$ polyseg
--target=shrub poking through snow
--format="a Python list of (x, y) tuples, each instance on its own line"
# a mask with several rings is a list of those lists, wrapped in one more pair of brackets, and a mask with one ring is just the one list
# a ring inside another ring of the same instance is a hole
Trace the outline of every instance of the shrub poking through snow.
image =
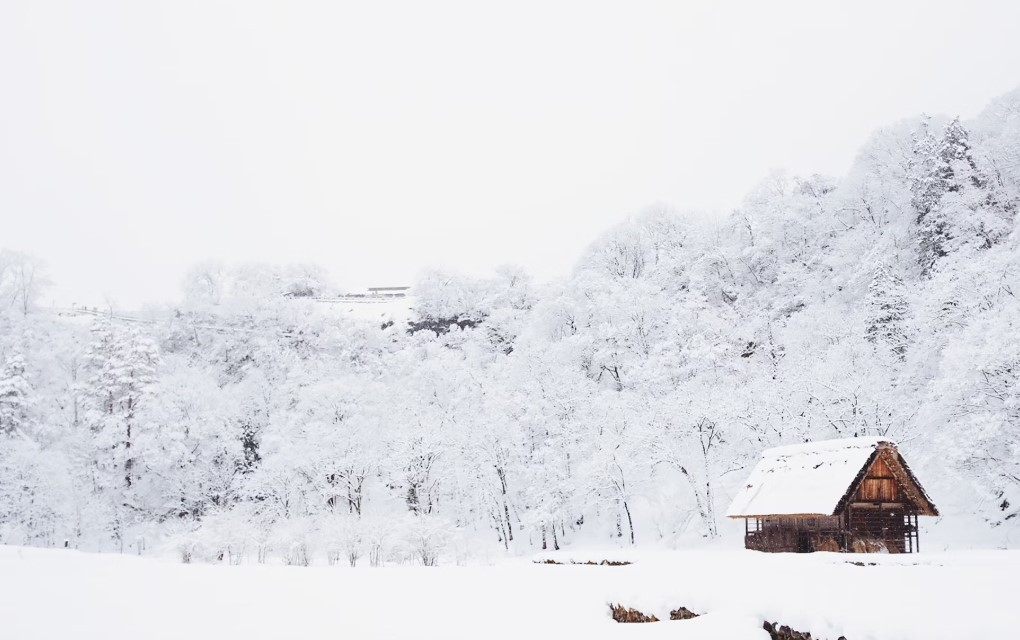
[[(635, 609), (616, 604), (610, 603), (610, 607), (613, 619), (617, 622), (622, 623), (639, 623), (656, 622), (660, 620), (654, 615), (647, 615)], [(699, 617), (699, 614), (693, 612), (685, 607), (679, 607), (670, 612), (670, 620), (686, 620)]]
[(312, 562), (316, 551), (317, 535), (315, 523), (311, 518), (304, 517), (278, 521), (273, 527), (271, 538), (272, 546), (280, 550), (284, 564), (291, 566), (309, 566)]
[(433, 516), (417, 516), (412, 518), (406, 531), (407, 541), (412, 557), (424, 566), (435, 566), (441, 553), (445, 548), (449, 539), (449, 522)]
[[(803, 632), (792, 629), (788, 626), (773, 622), (766, 621), (762, 624), (764, 629), (770, 636), (771, 640), (812, 640), (812, 636), (810, 632)], [(840, 636), (837, 640), (847, 640), (844, 636)]]
[(291, 566), (303, 566), (308, 567), (311, 563), (311, 558), (307, 544), (300, 542), (294, 542), (289, 548), (283, 557), (284, 564)]
[(610, 604), (613, 619), (619, 623), (639, 623), (656, 622), (660, 620), (655, 615), (647, 615), (635, 609), (626, 607), (622, 605)]
[(685, 607), (680, 607), (670, 612), (670, 620), (686, 620), (698, 617), (700, 615), (693, 612)]
[(586, 561), (580, 562), (572, 560), (561, 562), (554, 559), (546, 559), (544, 560), (537, 560), (533, 562), (536, 564), (559, 565), (579, 565), (602, 566), (626, 566), (632, 564), (630, 561), (619, 561), (603, 560), (599, 562), (593, 561)]

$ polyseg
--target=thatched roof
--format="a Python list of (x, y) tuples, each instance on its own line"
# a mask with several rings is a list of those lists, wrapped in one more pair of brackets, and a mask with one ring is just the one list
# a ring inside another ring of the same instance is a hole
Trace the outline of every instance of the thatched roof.
[(910, 499), (918, 513), (925, 515), (937, 515), (937, 510), (898, 452), (895, 443), (885, 438), (858, 438), (824, 441), (780, 447), (766, 450), (742, 489), (738, 493), (726, 515), (733, 518), (781, 515), (836, 515), (843, 510), (876, 458), (880, 456), (892, 472), (903, 493)]

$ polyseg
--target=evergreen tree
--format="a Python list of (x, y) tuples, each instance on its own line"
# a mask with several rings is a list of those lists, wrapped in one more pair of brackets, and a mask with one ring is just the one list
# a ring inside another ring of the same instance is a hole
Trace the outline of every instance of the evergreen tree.
[(91, 402), (89, 421), (100, 447), (108, 450), (113, 456), (106, 456), (105, 467), (109, 473), (122, 473), (125, 488), (130, 489), (138, 476), (135, 470), (136, 455), (133, 449), (137, 436), (139, 410), (147, 391), (155, 381), (156, 369), (159, 362), (158, 350), (154, 342), (136, 329), (126, 330), (114, 328), (110, 321), (103, 318), (93, 328), (93, 341), (86, 350), (86, 364), (91, 374), (88, 381)]
[(19, 355), (14, 355), (8, 358), (0, 372), (0, 434), (12, 434), (20, 430), (24, 425), (27, 419), (27, 411), (30, 395), (30, 387), (26, 375), (25, 359)]
[(921, 224), (936, 206), (945, 190), (945, 184), (941, 177), (939, 169), (939, 141), (931, 131), (929, 119), (925, 116), (920, 132), (915, 133), (913, 143), (911, 170), (911, 203), (916, 215), (917, 224)]
[(1003, 191), (1001, 185), (977, 164), (974, 158), (967, 130), (963, 128), (958, 119), (954, 119), (946, 128), (940, 148), (940, 159), (946, 187), (946, 194), (941, 205), (949, 232), (948, 236), (954, 239), (951, 250), (967, 245), (982, 249), (988, 249), (1008, 235), (1011, 228), (1015, 205)]
[(938, 164), (937, 169), (940, 181), (948, 192), (957, 192), (966, 186), (972, 186), (976, 188), (983, 188), (986, 182), (981, 176), (973, 157), (968, 132), (962, 125), (958, 117), (950, 122), (946, 127), (938, 147)]
[(983, 243), (990, 246), (993, 241), (984, 224), (975, 221), (977, 208), (991, 203), (995, 199), (985, 192), (988, 182), (979, 171), (973, 156), (968, 133), (957, 117), (946, 126), (941, 137), (937, 138), (932, 134), (926, 121), (921, 133), (915, 137), (911, 185), (912, 201), (918, 227), (919, 259), (923, 275), (929, 275), (938, 261), (947, 256), (958, 242), (953, 242), (963, 229), (971, 228), (984, 238)]
[(868, 313), (866, 332), (867, 339), (873, 343), (885, 345), (901, 358), (906, 354), (908, 340), (904, 324), (909, 310), (903, 281), (891, 273), (885, 265), (881, 265), (876, 270), (868, 289), (867, 301)]

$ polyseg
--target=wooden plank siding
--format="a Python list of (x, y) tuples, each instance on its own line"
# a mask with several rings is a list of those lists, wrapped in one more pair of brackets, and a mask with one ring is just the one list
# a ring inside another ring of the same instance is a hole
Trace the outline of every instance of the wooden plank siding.
[(882, 502), (889, 503), (902, 502), (904, 497), (899, 489), (899, 485), (891, 470), (881, 456), (877, 456), (871, 466), (853, 498), (853, 502)]

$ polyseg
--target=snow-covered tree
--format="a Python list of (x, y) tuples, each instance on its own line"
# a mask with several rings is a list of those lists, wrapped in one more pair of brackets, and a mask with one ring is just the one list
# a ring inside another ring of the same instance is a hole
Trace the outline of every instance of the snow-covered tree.
[(18, 354), (8, 357), (0, 371), (0, 435), (11, 435), (21, 432), (28, 418), (28, 410), (31, 399), (31, 387), (27, 378), (25, 361), (23, 356)]
[[(88, 373), (87, 385), (90, 403), (87, 420), (95, 437), (99, 467), (104, 476), (103, 485), (109, 487), (122, 482), (125, 489), (130, 490), (138, 478), (141, 468), (137, 463), (136, 443), (142, 428), (141, 410), (156, 379), (159, 355), (155, 342), (136, 328), (119, 328), (106, 318), (97, 321), (92, 330), (93, 339), (85, 351), (85, 360)], [(114, 482), (112, 477), (119, 477), (119, 482)]]
[(866, 300), (868, 311), (866, 322), (866, 336), (869, 341), (880, 344), (896, 353), (901, 359), (905, 355), (909, 342), (907, 325), (909, 310), (909, 304), (903, 281), (891, 273), (887, 265), (880, 265), (876, 270), (869, 286)]
[(51, 284), (45, 265), (42, 260), (35, 256), (9, 250), (0, 250), (0, 304), (6, 304), (10, 308), (15, 309), (24, 316), (34, 307), (43, 291)]

